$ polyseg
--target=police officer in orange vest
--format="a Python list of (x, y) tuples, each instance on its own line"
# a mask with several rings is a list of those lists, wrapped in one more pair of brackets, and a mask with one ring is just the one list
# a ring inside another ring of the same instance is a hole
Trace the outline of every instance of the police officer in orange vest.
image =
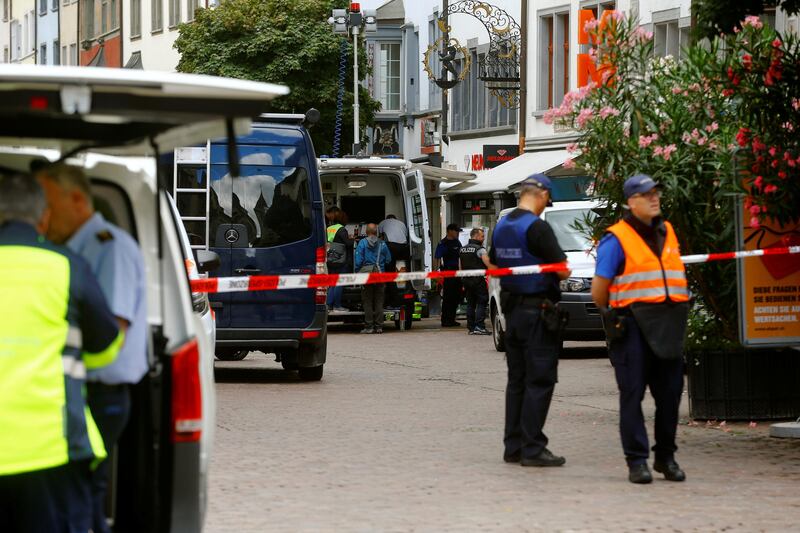
[(683, 340), (686, 328), (689, 296), (684, 267), (680, 257), (678, 240), (670, 223), (662, 219), (660, 207), (661, 190), (656, 182), (648, 175), (635, 175), (624, 182), (623, 191), (627, 202), (625, 218), (610, 227), (598, 246), (595, 276), (592, 283), (592, 297), (602, 311), (611, 360), (620, 392), (620, 429), (622, 444), (629, 470), (629, 480), (633, 483), (651, 483), (652, 475), (648, 467), (649, 445), (641, 404), (648, 386), (656, 404), (655, 424), (654, 469), (670, 481), (684, 481), (685, 474), (675, 460), (678, 414), (683, 386)]

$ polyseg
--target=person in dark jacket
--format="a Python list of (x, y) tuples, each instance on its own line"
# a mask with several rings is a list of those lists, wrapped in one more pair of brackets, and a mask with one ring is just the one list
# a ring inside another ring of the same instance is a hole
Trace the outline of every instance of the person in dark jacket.
[[(485, 277), (466, 277), (462, 282), (465, 290), (467, 303), (467, 325), (469, 335), (488, 335), (491, 333), (486, 330), (485, 324), (486, 308), (489, 296)], [(460, 255), (460, 265), (462, 270), (471, 270), (492, 268), (487, 251), (483, 245), (484, 239), (484, 231), (480, 228), (473, 228), (470, 233), (470, 239), (467, 245), (461, 248)]]
[[(439, 269), (445, 271), (456, 271), (459, 267), (461, 244), (459, 240), (460, 227), (456, 223), (452, 223), (447, 226), (446, 236), (438, 245), (435, 252), (435, 256), (440, 262)], [(461, 324), (455, 320), (457, 309), (462, 299), (462, 287), (461, 280), (454, 278), (446, 278), (443, 283), (441, 322), (442, 327), (457, 327)]]
[[(335, 206), (326, 209), (326, 219), (328, 226), (326, 231), (327, 253), (327, 266), (329, 274), (339, 274), (349, 271), (350, 256), (354, 241), (350, 237), (346, 229), (347, 218), (345, 212)], [(327, 304), (331, 311), (336, 312), (349, 311), (342, 305), (343, 285), (329, 288), (327, 299)]]

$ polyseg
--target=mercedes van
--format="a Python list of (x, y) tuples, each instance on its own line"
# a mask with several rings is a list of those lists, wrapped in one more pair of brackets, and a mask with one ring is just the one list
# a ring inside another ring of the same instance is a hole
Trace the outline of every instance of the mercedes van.
[[(145, 259), (149, 333), (147, 342), (150, 371), (132, 390), (132, 415), (114, 453), (109, 513), (115, 532), (195, 532), (202, 529), (211, 431), (214, 425), (213, 378), (210, 365), (213, 349), (199, 314), (194, 311), (179, 230), (172, 213), (163, 180), (157, 178), (153, 156), (206, 138), (247, 133), (253, 116), (258, 116), (268, 100), (288, 92), (286, 87), (224, 78), (120, 69), (0, 65), (0, 172), (26, 172), (34, 160), (62, 161), (82, 167), (90, 178), (95, 206), (105, 217), (131, 234), (140, 246)], [(199, 272), (211, 270), (220, 263), (217, 256), (204, 250), (195, 257)], [(111, 156), (107, 153), (130, 156), (150, 155), (149, 160)]]
[[(235, 176), (229, 163), (231, 146), (225, 139), (211, 140), (200, 146), (179, 148), (174, 151), (172, 188), (177, 206), (194, 248), (213, 251), (220, 256), (222, 266), (211, 275), (222, 277), (276, 274), (325, 274), (325, 228), (322, 195), (313, 144), (305, 125), (308, 115), (264, 114), (256, 121), (248, 134), (236, 138), (234, 148), (238, 155), (238, 172)], [(211, 305), (216, 317), (216, 356), (222, 360), (242, 360), (252, 351), (273, 352), (286, 370), (297, 370), (302, 380), (318, 380), (322, 378), (327, 346), (327, 323), (326, 288), (226, 293), (211, 296)]]

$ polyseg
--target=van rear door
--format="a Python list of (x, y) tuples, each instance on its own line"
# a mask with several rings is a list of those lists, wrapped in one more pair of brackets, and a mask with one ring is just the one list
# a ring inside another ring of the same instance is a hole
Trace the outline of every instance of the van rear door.
[[(316, 242), (322, 238), (314, 228), (321, 214), (313, 212), (313, 194), (319, 195), (319, 187), (312, 187), (312, 180), (318, 178), (311, 167), (315, 160), (309, 156), (305, 138), (299, 129), (269, 125), (269, 129), (255, 127), (252, 133), (237, 140), (240, 163), (240, 177), (232, 177), (229, 171), (227, 145), (211, 143), (210, 178), (210, 225), (209, 238), (215, 250), (227, 248), (227, 259), (222, 262), (228, 265), (232, 276), (297, 274), (314, 274), (316, 265)], [(314, 289), (229, 293), (229, 300), (223, 302), (222, 315), (228, 321), (216, 323), (221, 327), (244, 328), (304, 328), (313, 322), (316, 309)]]
[[(421, 171), (412, 169), (405, 173), (404, 187), (406, 198), (405, 205), (411, 251), (411, 271), (419, 271), (430, 272), (432, 260), (429, 223), (424, 188), (424, 179)], [(430, 289), (431, 283), (429, 279), (412, 281), (415, 290)]]

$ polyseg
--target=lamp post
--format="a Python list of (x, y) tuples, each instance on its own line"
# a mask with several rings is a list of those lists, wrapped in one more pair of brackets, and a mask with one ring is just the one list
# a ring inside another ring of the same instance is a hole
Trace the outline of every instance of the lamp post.
[(353, 84), (354, 100), (353, 108), (354, 116), (354, 139), (352, 152), (355, 156), (361, 152), (360, 140), (359, 105), (359, 98), (358, 39), (363, 27), (363, 34), (377, 32), (377, 10), (366, 10), (362, 11), (359, 2), (351, 2), (349, 9), (334, 9), (328, 21), (332, 26), (335, 34), (353, 36), (353, 66), (354, 80)]

